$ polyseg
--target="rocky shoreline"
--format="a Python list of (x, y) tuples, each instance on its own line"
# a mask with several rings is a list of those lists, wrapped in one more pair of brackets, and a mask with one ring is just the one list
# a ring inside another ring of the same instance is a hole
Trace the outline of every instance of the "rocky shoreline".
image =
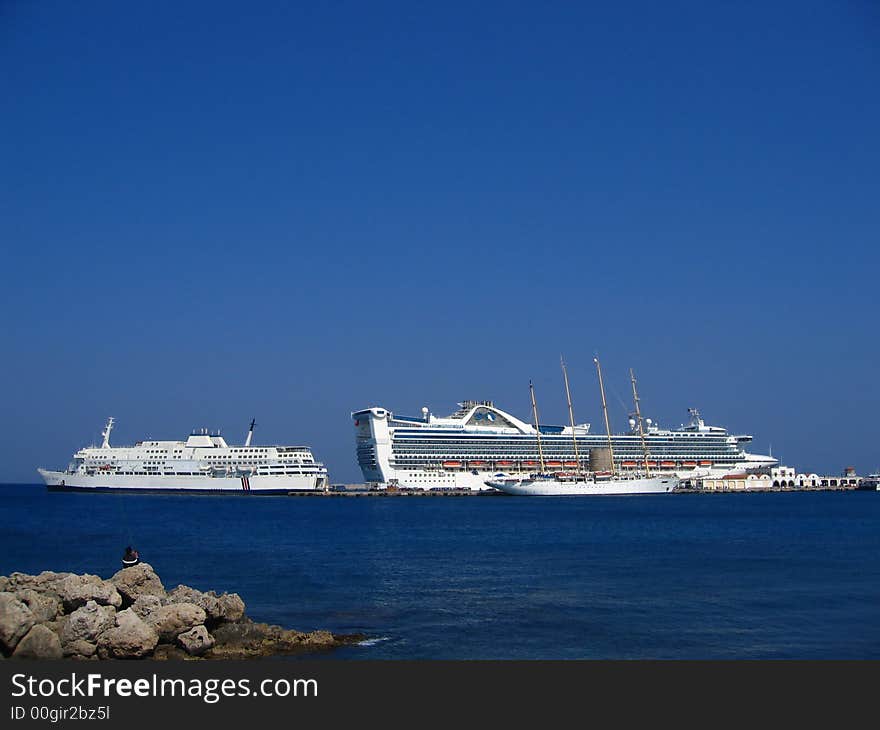
[(145, 562), (121, 570), (107, 580), (95, 575), (45, 571), (37, 575), (18, 573), (0, 577), (0, 657), (16, 659), (67, 659), (82, 660), (117, 659), (239, 659), (320, 652), (355, 643), (365, 638), (360, 635), (336, 635), (324, 630), (306, 633), (253, 621), (246, 616), (244, 602), (237, 593), (203, 592), (182, 584), (168, 592), (151, 566)]

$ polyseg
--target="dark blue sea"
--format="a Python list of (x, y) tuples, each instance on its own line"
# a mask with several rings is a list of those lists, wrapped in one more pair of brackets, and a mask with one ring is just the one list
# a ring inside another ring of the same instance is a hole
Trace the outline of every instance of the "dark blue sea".
[(113, 574), (126, 544), (134, 545), (170, 588), (178, 584), (240, 593), (252, 618), (303, 630), (365, 633), (371, 640), (327, 656), (340, 659), (643, 658), (717, 659), (788, 658), (880, 658), (880, 494), (868, 492), (777, 493), (584, 498), (443, 497), (409, 498), (232, 497), (49, 493), (39, 486), (0, 486), (0, 574), (49, 570)]

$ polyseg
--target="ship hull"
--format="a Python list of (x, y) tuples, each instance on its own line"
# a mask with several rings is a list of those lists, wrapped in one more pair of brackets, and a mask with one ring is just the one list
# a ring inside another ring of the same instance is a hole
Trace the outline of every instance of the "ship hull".
[(487, 481), (487, 485), (511, 495), (520, 496), (600, 496), (662, 494), (671, 492), (678, 485), (678, 479), (662, 476), (651, 478), (620, 479), (597, 481), (564, 482), (553, 480), (527, 479), (499, 479)]
[(294, 492), (307, 492), (322, 491), (326, 485), (326, 479), (313, 475), (256, 475), (248, 477), (217, 477), (200, 475), (186, 476), (140, 475), (87, 475), (56, 472), (40, 469), (39, 472), (49, 491), (170, 493), (284, 495)]

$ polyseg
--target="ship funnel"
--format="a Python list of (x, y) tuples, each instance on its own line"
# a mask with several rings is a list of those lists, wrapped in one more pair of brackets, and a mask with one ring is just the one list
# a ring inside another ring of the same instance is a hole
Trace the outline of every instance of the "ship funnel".
[(255, 425), (255, 419), (252, 419), (249, 428), (244, 446), (248, 448), (251, 444), (254, 429)]

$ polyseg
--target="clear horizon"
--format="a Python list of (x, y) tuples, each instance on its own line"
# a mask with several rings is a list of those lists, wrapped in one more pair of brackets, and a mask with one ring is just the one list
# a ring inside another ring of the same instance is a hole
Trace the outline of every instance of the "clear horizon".
[(644, 0), (594, 7), (552, 3), (456, 4), (419, 8), (397, 3), (331, 3), (312, 8), (271, 1), (246, 8), (231, 2), (126, 6), (102, 0), (86, 5), (10, 2), (0, 6), (0, 62), (7, 105), (0, 119), (0, 236), (6, 256), (2, 292), (4, 413), (2, 483), (38, 483), (37, 466), (62, 467), (115, 416), (114, 443), (183, 438), (195, 427), (221, 428), (230, 441), (243, 441), (250, 418), (257, 418), (255, 442), (308, 444), (336, 482), (360, 482), (350, 412), (374, 404), (411, 416), (425, 406), (444, 416), (462, 399), (488, 400), (528, 421), (528, 380), (534, 380), (543, 423), (568, 421), (558, 355), (568, 362), (576, 418), (603, 430), (592, 354), (601, 356), (614, 430), (623, 430), (631, 407), (628, 368), (635, 368), (644, 414), (669, 427), (687, 422), (687, 407), (698, 407), (708, 423), (755, 436), (751, 449), (802, 470), (835, 474), (852, 465), (862, 474), (880, 470), (877, 313), (880, 260), (880, 10), (868, 1), (831, 5), (781, 2), (711, 7), (693, 0), (657, 5)]

